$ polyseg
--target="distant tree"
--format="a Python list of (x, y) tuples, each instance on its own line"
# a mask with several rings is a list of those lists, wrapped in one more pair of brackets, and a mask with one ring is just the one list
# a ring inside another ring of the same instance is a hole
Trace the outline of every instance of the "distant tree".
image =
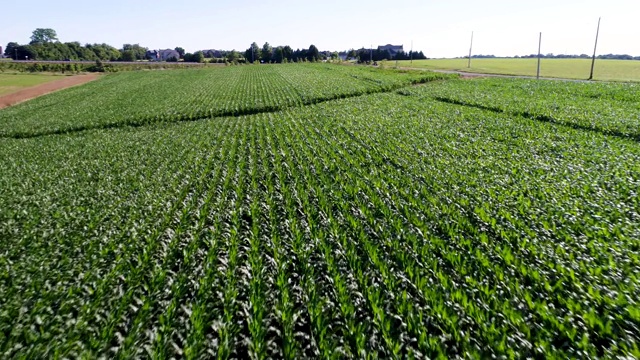
[(260, 60), (261, 50), (259, 46), (258, 46), (256, 42), (253, 42), (249, 48), (245, 51), (245, 58), (247, 62), (253, 63), (254, 61), (258, 61)]
[(137, 61), (136, 60), (136, 53), (132, 50), (125, 50), (124, 52), (123, 50), (121, 57), (120, 57), (122, 61), (129, 62)]
[(317, 47), (315, 45), (311, 45), (306, 55), (307, 60), (311, 62), (313, 62), (318, 61), (318, 60), (320, 57), (319, 51)]
[(204, 54), (202, 51), (198, 51), (194, 53), (193, 58), (193, 62), (202, 63), (204, 63), (205, 59)]
[(55, 30), (48, 28), (38, 28), (33, 31), (31, 38), (31, 44), (36, 44), (57, 41), (57, 34)]
[[(86, 44), (82, 50), (83, 55), (79, 58), (85, 60), (90, 60), (95, 55), (96, 58), (105, 61), (114, 61), (118, 60), (121, 55), (119, 51), (115, 48), (107, 44)], [(61, 47), (59, 51), (64, 51)], [(59, 45), (57, 44), (48, 44), (51, 45)], [(56, 59), (61, 59), (60, 57)]]
[[(88, 45), (83, 46), (78, 42), (73, 42), (69, 43), (65, 43), (62, 45), (67, 45), (73, 53), (74, 58), (82, 60), (90, 60), (94, 61), (100, 59), (93, 50), (92, 46), (87, 44)], [(47, 49), (51, 49), (51, 47), (55, 47), (56, 44), (52, 43), (46, 43), (41, 45), (38, 49), (42, 48)], [(55, 57), (52, 59), (56, 59)]]
[(198, 52), (192, 54), (187, 52), (184, 56), (184, 61), (187, 62), (202, 63), (206, 60), (202, 51), (198, 51)]
[(389, 50), (382, 50), (376, 49), (374, 50), (373, 51), (373, 60), (376, 61), (386, 60), (390, 60), (393, 58)]
[(229, 62), (233, 62), (231, 63), (237, 62), (240, 56), (240, 54), (234, 49), (233, 49), (226, 54), (226, 60)]
[(12, 59), (17, 60), (16, 57), (16, 49), (20, 46), (18, 43), (14, 42), (9, 42), (6, 47), (4, 52), (4, 56), (12, 58)]
[(297, 49), (293, 52), (292, 57), (292, 61), (296, 62), (300, 62), (307, 61), (308, 50), (306, 49)]
[(368, 62), (372, 60), (371, 55), (371, 49), (368, 49), (362, 48), (357, 50), (356, 55), (357, 58), (359, 63), (363, 63)]
[(140, 60), (144, 60), (146, 57), (146, 53), (148, 50), (148, 48), (140, 46), (139, 44), (124, 44), (123, 47), (122, 52), (130, 50), (134, 52), (135, 56), (135, 59)]
[(272, 61), (273, 55), (273, 49), (271, 45), (267, 42), (266, 41), (261, 50), (261, 60), (262, 60), (267, 63)]
[(277, 63), (282, 63), (285, 57), (284, 58), (284, 54), (283, 47), (280, 46), (276, 48), (273, 53), (273, 61)]
[(350, 49), (347, 55), (347, 58), (356, 58), (357, 56), (356, 50), (354, 49)]
[(38, 59), (38, 53), (36, 49), (31, 45), (22, 45), (24, 46), (19, 46), (17, 49), (17, 59), (20, 60), (34, 60)]
[(175, 51), (179, 53), (180, 58), (183, 58), (185, 54), (186, 53), (184, 48), (180, 47), (176, 47), (175, 50)]
[(282, 48), (283, 56), (283, 60), (286, 59), (287, 61), (291, 61), (292, 60), (293, 52), (294, 52), (292, 48), (291, 47), (287, 45)]

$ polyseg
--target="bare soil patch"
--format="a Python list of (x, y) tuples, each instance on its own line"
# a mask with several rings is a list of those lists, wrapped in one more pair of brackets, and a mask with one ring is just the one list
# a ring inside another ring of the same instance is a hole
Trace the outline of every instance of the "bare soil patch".
[(67, 77), (63, 79), (35, 86), (31, 87), (12, 93), (0, 96), (0, 109), (8, 107), (31, 99), (50, 93), (63, 89), (83, 84), (95, 80), (101, 76), (98, 74), (87, 74), (85, 75), (78, 75)]

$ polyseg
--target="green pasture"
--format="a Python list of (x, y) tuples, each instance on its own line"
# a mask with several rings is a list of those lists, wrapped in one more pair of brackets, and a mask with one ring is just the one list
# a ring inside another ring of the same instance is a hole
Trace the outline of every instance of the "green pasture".
[[(399, 66), (429, 69), (434, 70), (450, 70), (479, 73), (530, 76), (536, 76), (537, 64), (537, 59), (495, 58), (497, 59), (472, 59), (470, 69), (468, 65), (468, 59), (437, 59), (406, 61), (398, 61)], [(588, 79), (590, 73), (591, 59), (541, 59), (541, 76), (553, 78)], [(640, 81), (640, 61), (626, 60), (596, 60), (594, 71), (594, 80), (611, 81)], [(395, 65), (394, 61), (387, 63)]]

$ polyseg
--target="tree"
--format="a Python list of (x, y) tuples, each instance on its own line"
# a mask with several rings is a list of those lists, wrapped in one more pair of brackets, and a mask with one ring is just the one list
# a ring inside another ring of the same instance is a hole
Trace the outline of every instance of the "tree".
[(177, 47), (176, 46), (175, 51), (179, 53), (180, 58), (184, 58), (185, 53), (186, 53), (185, 49), (181, 47)]
[(291, 61), (293, 56), (293, 50), (290, 46), (286, 45), (288, 46), (284, 46), (282, 50), (283, 52), (283, 59), (287, 59), (287, 61)]
[(254, 61), (258, 61), (260, 60), (260, 56), (261, 50), (257, 44), (256, 42), (253, 42), (250, 47), (245, 52), (245, 57), (246, 61), (253, 63)]
[(17, 60), (16, 55), (16, 50), (19, 46), (19, 44), (15, 42), (9, 42), (6, 47), (5, 52), (4, 50), (4, 55), (13, 59), (13, 60)]
[(132, 50), (127, 50), (123, 51), (121, 56), (121, 60), (127, 62), (131, 62), (136, 61), (136, 55), (134, 51)]
[(202, 51), (197, 51), (193, 56), (193, 62), (202, 63), (204, 63), (205, 59), (204, 54)]
[(350, 49), (347, 55), (347, 59), (352, 58), (356, 58), (357, 56), (356, 50), (354, 49)]
[(186, 53), (184, 56), (184, 61), (187, 62), (203, 63), (205, 58), (204, 59), (204, 55), (202, 51), (199, 51), (193, 54), (189, 53)]
[(292, 54), (292, 61), (297, 62), (307, 61), (307, 57), (308, 51), (307, 49), (296, 49)]
[(232, 63), (237, 62), (238, 59), (240, 55), (235, 49), (233, 49), (227, 53), (226, 58), (227, 61)]
[(57, 34), (55, 30), (48, 28), (38, 28), (33, 31), (31, 38), (31, 44), (35, 44), (46, 43), (50, 42), (57, 41)]
[(314, 45), (311, 45), (307, 53), (307, 60), (311, 62), (314, 62), (318, 60), (319, 58), (320, 57), (318, 48)]
[(281, 47), (277, 47), (274, 52), (273, 59), (276, 63), (282, 63), (284, 58), (284, 56), (283, 47), (279, 46)]
[(17, 52), (18, 60), (34, 60), (38, 59), (38, 55), (37, 51), (33, 46), (29, 45), (23, 45), (25, 46), (20, 46), (17, 48)]
[(362, 48), (357, 50), (357, 55), (358, 61), (359, 63), (363, 63), (372, 61), (371, 54), (371, 49), (368, 49)]
[(113, 47), (103, 43), (104, 44), (85, 44), (85, 48), (92, 51), (98, 59), (105, 61), (109, 60), (114, 61), (118, 59), (121, 55), (119, 51)]
[(273, 57), (273, 49), (271, 45), (267, 42), (266, 41), (262, 48), (261, 53), (261, 59), (265, 62), (271, 62)]
[(135, 55), (135, 59), (140, 60), (144, 60), (146, 57), (146, 53), (148, 50), (148, 48), (140, 46), (139, 44), (124, 44), (123, 47), (122, 51), (133, 51)]

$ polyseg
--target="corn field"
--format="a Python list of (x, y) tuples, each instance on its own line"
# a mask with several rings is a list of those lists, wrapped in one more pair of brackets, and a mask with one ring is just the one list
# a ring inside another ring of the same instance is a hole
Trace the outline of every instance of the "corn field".
[(0, 352), (3, 358), (254, 358), (366, 358), (557, 358), (640, 357), (640, 203), (639, 86), (624, 84), (593, 84), (494, 79), (459, 80), (450, 75), (316, 64), (117, 73), (87, 85), (58, 92), (0, 111)]

